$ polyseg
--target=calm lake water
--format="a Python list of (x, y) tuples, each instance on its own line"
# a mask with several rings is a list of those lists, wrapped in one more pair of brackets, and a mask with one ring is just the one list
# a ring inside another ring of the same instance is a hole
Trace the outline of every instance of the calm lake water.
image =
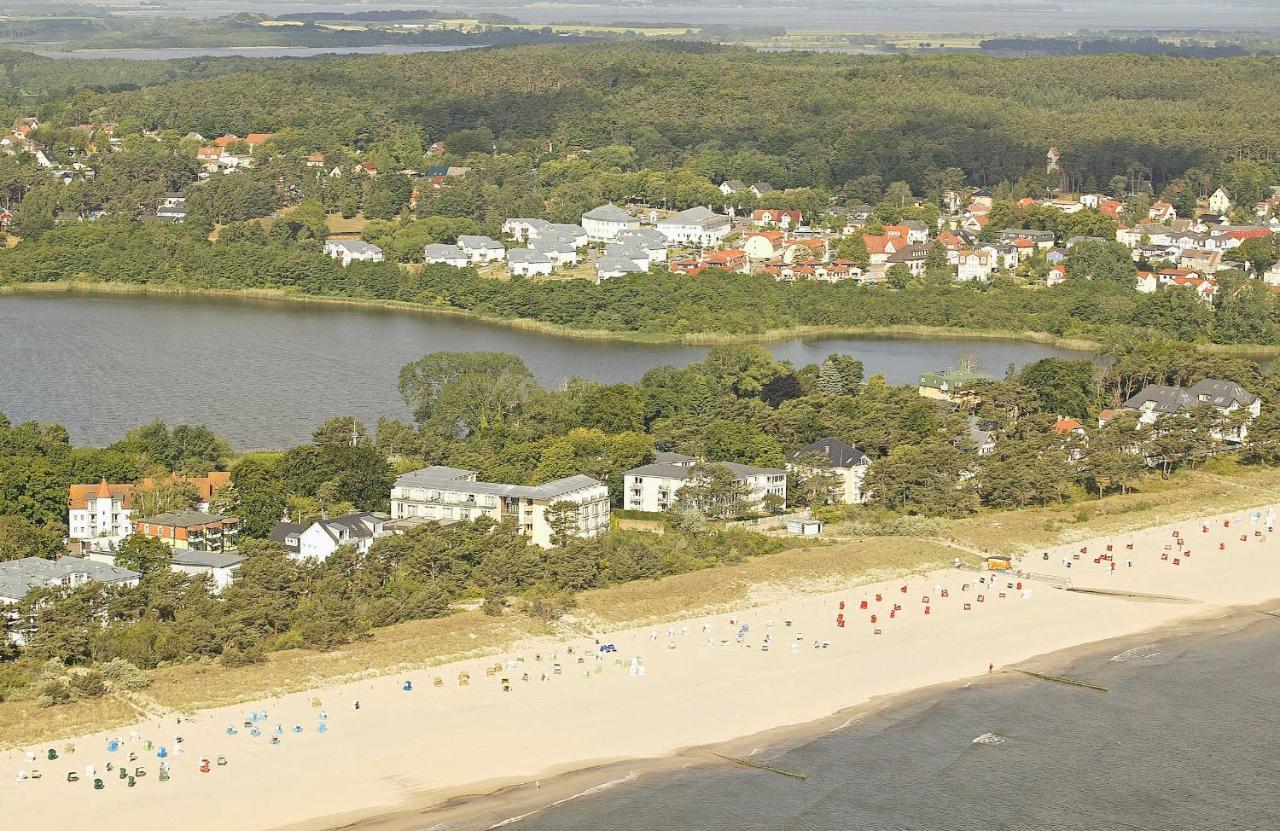
[[(113, 442), (129, 428), (153, 420), (206, 424), (241, 449), (287, 447), (307, 440), (314, 428), (327, 417), (352, 414), (371, 424), (381, 417), (407, 418), (409, 414), (395, 387), (402, 365), (434, 351), (498, 351), (520, 356), (545, 388), (558, 388), (574, 375), (604, 382), (635, 381), (655, 365), (685, 365), (706, 355), (707, 348), (577, 340), (524, 332), (448, 315), (224, 298), (0, 295), (0, 408), (12, 421), (53, 420), (66, 426), (76, 442), (97, 444)], [(798, 366), (818, 362), (835, 351), (862, 359), (868, 375), (882, 373), (891, 383), (914, 382), (922, 371), (954, 366), (962, 353), (972, 353), (985, 370), (1001, 376), (1010, 364), (1020, 365), (1050, 356), (1085, 358), (1090, 354), (1016, 341), (837, 338), (771, 343), (774, 354)]]
[[(1275, 714), (1280, 677), (1280, 621), (1246, 612), (1211, 631), (1159, 636), (1151, 645), (1095, 651), (1072, 660), (1060, 673), (1108, 687), (1107, 694), (1030, 679), (984, 681), (966, 688), (924, 694), (783, 753), (765, 752), (760, 759), (785, 770), (807, 772), (806, 782), (745, 768), (691, 769), (648, 778), (569, 802), (511, 826), (522, 831), (650, 831), (657, 828), (714, 831), (1080, 831), (1087, 829), (1186, 831), (1280, 828), (1280, 733)], [(974, 744), (972, 739), (991, 733), (992, 744)]]

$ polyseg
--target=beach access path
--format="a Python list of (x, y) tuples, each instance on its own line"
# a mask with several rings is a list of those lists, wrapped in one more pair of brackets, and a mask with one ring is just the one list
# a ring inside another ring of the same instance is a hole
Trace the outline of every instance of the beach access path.
[[(0, 754), (0, 797), (9, 827), (128, 829), (320, 829), (399, 812), (408, 815), (455, 797), (487, 792), (609, 762), (654, 758), (818, 719), (875, 698), (997, 671), (1046, 653), (1280, 597), (1280, 540), (1250, 518), (1266, 506), (1053, 548), (1025, 555), (1014, 568), (1045, 575), (1044, 580), (954, 568), (814, 594), (767, 586), (734, 611), (584, 637), (529, 640), (494, 656), (200, 712), (188, 721), (168, 717), (74, 739), (75, 753), (64, 754), (62, 741)], [(133, 788), (102, 769), (107, 761), (148, 770)], [(170, 751), (171, 780), (159, 782), (156, 753), (144, 751), (147, 740)], [(1065, 579), (1073, 587), (1164, 596), (1157, 600), (1061, 590)], [(251, 713), (266, 714), (256, 738), (243, 726)], [(220, 756), (228, 763), (201, 774), (200, 759)], [(105, 785), (96, 791), (83, 770), (92, 763)], [(44, 776), (19, 782), (16, 772), (36, 767)], [(81, 781), (67, 783), (67, 770), (79, 770)], [(45, 758), (50, 746), (63, 754), (54, 762)], [(111, 737), (123, 743), (114, 754), (107, 749)], [(1110, 544), (1115, 562), (1099, 559)], [(1177, 532), (1185, 543), (1175, 560)], [(599, 653), (597, 640), (617, 652)], [(183, 754), (173, 754), (179, 735)]]

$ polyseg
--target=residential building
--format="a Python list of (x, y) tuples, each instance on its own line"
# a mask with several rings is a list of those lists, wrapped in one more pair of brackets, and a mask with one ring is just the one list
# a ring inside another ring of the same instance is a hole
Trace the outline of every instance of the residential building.
[(668, 240), (664, 234), (654, 229), (644, 228), (637, 231), (630, 231), (620, 234), (617, 241), (633, 249), (644, 251), (650, 263), (666, 261), (668, 254)]
[(717, 246), (727, 237), (731, 230), (731, 222), (728, 216), (715, 213), (708, 208), (697, 206), (661, 219), (657, 222), (657, 229), (671, 244), (686, 245), (696, 245), (704, 248)]
[(528, 538), (530, 542), (545, 548), (552, 545), (551, 538), (554, 530), (548, 517), (548, 508), (561, 503), (572, 505), (576, 522), (575, 536), (589, 538), (608, 531), (610, 519), (608, 486), (586, 475), (576, 475), (532, 486), (482, 482), (477, 480), (475, 472), (442, 466), (433, 466), (401, 475), (396, 481), (391, 492), (392, 517), (397, 520), (418, 516), (437, 521), (471, 520), (486, 516), (498, 521), (512, 520), (517, 533)]
[(277, 523), (269, 538), (273, 542), (280, 543), (291, 558), (299, 560), (308, 559), (325, 560), (342, 545), (353, 545), (359, 554), (367, 553), (374, 540), (392, 533), (386, 526), (389, 515), (372, 512), (356, 512), (338, 517), (319, 520), (307, 525), (284, 521)]
[(995, 258), (990, 251), (961, 251), (958, 256), (957, 264), (957, 280), (962, 281), (970, 281), (987, 282), (995, 269)]
[(461, 248), (456, 245), (433, 243), (424, 246), (424, 263), (429, 264), (443, 264), (458, 268), (464, 267), (470, 264), (470, 258)]
[(1231, 196), (1228, 190), (1224, 187), (1218, 187), (1210, 197), (1208, 201), (1209, 210), (1214, 214), (1225, 215), (1229, 213), (1233, 205)]
[(459, 247), (471, 263), (486, 263), (500, 261), (504, 259), (506, 255), (505, 247), (499, 242), (487, 236), (481, 235), (463, 235), (458, 237), (457, 243)]
[(924, 273), (928, 250), (926, 246), (909, 244), (886, 257), (885, 264), (888, 268), (899, 264), (906, 265), (913, 277), (920, 277)]
[[(695, 479), (696, 458), (680, 454), (657, 454), (653, 463), (624, 472), (624, 509), (658, 513), (667, 510), (676, 503), (680, 489)], [(756, 510), (769, 493), (786, 500), (786, 472), (780, 469), (756, 467), (732, 462), (708, 462), (729, 469), (735, 482), (744, 486), (746, 491), (737, 507), (742, 511)]]
[(772, 230), (766, 230), (747, 233), (742, 240), (741, 246), (750, 260), (771, 260), (780, 255), (785, 245), (785, 236), (782, 231)]
[(111, 565), (68, 556), (53, 560), (31, 557), (0, 562), (0, 615), (6, 616), (10, 622), (9, 638), (15, 644), (22, 645), (34, 631), (34, 620), (21, 618), (13, 607), (20, 602), (33, 590), (39, 588), (73, 588), (95, 582), (121, 587), (137, 586), (141, 575), (137, 572)]
[(981, 422), (975, 417), (969, 417), (968, 422), (968, 430), (966, 438), (969, 448), (979, 456), (984, 456), (993, 453), (997, 444), (996, 434), (989, 424)]
[(979, 372), (961, 369), (925, 372), (919, 377), (918, 392), (923, 397), (950, 402), (966, 404), (976, 403), (978, 399), (976, 389), (984, 382), (995, 380), (990, 376)]
[(718, 186), (720, 190), (726, 197), (747, 189), (747, 185), (739, 180), (726, 180)]
[(161, 540), (175, 550), (184, 549), (219, 552), (235, 550), (239, 529), (239, 518), (196, 511), (171, 511), (154, 516), (135, 520), (135, 533)]
[(349, 266), (353, 261), (370, 262), (380, 262), (384, 260), (384, 253), (378, 246), (358, 240), (342, 239), (335, 239), (324, 242), (324, 253), (334, 259), (340, 260), (344, 267)]
[(537, 276), (546, 276), (551, 274), (554, 266), (552, 259), (547, 254), (532, 248), (514, 249), (507, 253), (507, 265), (509, 275), (526, 277)]
[(607, 203), (593, 209), (582, 215), (581, 225), (590, 241), (606, 242), (616, 240), (619, 235), (627, 231), (636, 231), (640, 229), (640, 220), (612, 203)]
[(220, 592), (233, 581), (236, 573), (246, 557), (236, 553), (213, 551), (204, 551), (188, 549), (174, 549), (170, 567), (172, 572), (194, 576), (207, 576), (211, 579), (214, 593)]
[[(535, 237), (529, 240), (528, 249), (540, 253), (549, 258), (553, 267), (572, 266), (577, 264), (580, 259), (578, 247), (568, 240), (554, 236), (547, 237)], [(516, 252), (514, 251), (509, 252), (509, 256)]]
[(1149, 384), (1125, 402), (1123, 407), (1138, 412), (1139, 423), (1153, 425), (1164, 416), (1181, 412), (1185, 413), (1200, 405), (1210, 405), (1224, 416), (1239, 416), (1240, 420), (1237, 426), (1226, 426), (1214, 432), (1215, 437), (1230, 442), (1241, 442), (1247, 437), (1248, 423), (1259, 416), (1261, 408), (1261, 399), (1237, 383), (1218, 379), (1204, 379), (1187, 388), (1158, 384)]
[(641, 273), (647, 270), (638, 266), (633, 260), (621, 257), (609, 257), (605, 256), (596, 261), (597, 283), (601, 283), (606, 280), (616, 278), (628, 273)]
[(997, 238), (1000, 242), (1014, 244), (1020, 239), (1030, 240), (1036, 247), (1042, 249), (1052, 248), (1055, 243), (1055, 233), (1049, 230), (1015, 229), (1003, 229), (997, 234)]
[(749, 190), (753, 193), (755, 197), (760, 198), (775, 190), (773, 186), (766, 182), (759, 182), (750, 186)]
[(186, 195), (180, 192), (169, 192), (162, 197), (157, 206), (156, 216), (178, 224), (184, 221), (187, 213), (186, 204), (187, 199)]
[(130, 519), (133, 485), (112, 485), (103, 480), (98, 485), (76, 484), (70, 485), (68, 501), (68, 536), (71, 541), (79, 543), (81, 548), (89, 550), (113, 550), (121, 540), (132, 533), (133, 527)]
[(766, 209), (758, 209), (752, 212), (751, 225), (758, 227), (775, 226), (785, 230), (800, 226), (802, 219), (801, 211), (790, 211)]
[[(831, 501), (838, 504), (860, 504), (865, 502), (868, 495), (861, 489), (869, 466), (869, 458), (854, 446), (833, 437), (827, 437), (788, 454), (786, 466), (788, 471), (795, 471), (801, 475), (810, 475), (816, 470), (824, 470), (834, 474), (835, 483), (830, 492)], [(817, 455), (827, 460), (825, 467), (813, 468), (806, 462)]]

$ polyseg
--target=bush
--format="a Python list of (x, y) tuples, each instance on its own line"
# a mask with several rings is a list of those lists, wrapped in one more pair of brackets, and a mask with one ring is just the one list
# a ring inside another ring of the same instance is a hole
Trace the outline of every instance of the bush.
[(242, 648), (233, 642), (227, 645), (222, 652), (220, 660), (223, 666), (230, 667), (239, 667), (264, 662), (265, 654), (260, 646), (254, 645)]
[(558, 619), (574, 606), (576, 601), (573, 593), (567, 590), (545, 585), (540, 585), (531, 588), (524, 594), (520, 601), (520, 610), (531, 617), (542, 620), (550, 621)]
[(50, 680), (43, 683), (39, 689), (39, 707), (49, 707), (69, 703), (73, 697), (73, 692), (67, 684), (60, 680)]
[(107, 691), (107, 684), (106, 679), (102, 671), (96, 669), (92, 669), (85, 672), (74, 675), (70, 682), (70, 687), (76, 698), (86, 699), (102, 697)]
[(143, 690), (150, 685), (151, 679), (148, 674), (123, 658), (116, 657), (102, 667), (102, 676), (115, 688), (134, 691)]

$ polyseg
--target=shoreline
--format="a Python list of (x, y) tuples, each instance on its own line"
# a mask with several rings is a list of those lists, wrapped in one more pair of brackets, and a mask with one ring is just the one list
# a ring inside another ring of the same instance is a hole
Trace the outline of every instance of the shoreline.
[[(0, 295), (138, 295), (212, 297), (389, 310), (427, 315), (442, 315), (465, 318), (485, 324), (569, 339), (592, 341), (610, 341), (655, 345), (706, 346), (753, 343), (767, 344), (793, 340), (809, 340), (829, 338), (859, 338), (942, 340), (995, 340), (1030, 343), (1083, 352), (1100, 353), (1104, 347), (1100, 342), (1081, 338), (1065, 338), (1042, 332), (975, 329), (913, 325), (862, 325), (800, 326), (741, 335), (717, 332), (689, 333), (682, 334), (578, 329), (528, 318), (501, 318), (464, 309), (428, 306), (407, 301), (310, 295), (279, 288), (210, 289), (206, 288), (112, 282), (49, 281), (0, 285)], [(1280, 354), (1280, 347), (1259, 346), (1257, 354)], [(1207, 350), (1223, 345), (1203, 345)]]
[[(13, 800), (16, 821), (70, 822), (95, 804), (138, 831), (167, 828), (167, 818), (183, 813), (190, 828), (377, 829), (422, 828), (433, 810), (461, 817), (451, 828), (488, 827), (461, 823), (477, 810), (499, 822), (603, 785), (615, 787), (653, 770), (701, 763), (711, 746), (749, 757), (757, 746), (801, 742), (819, 730), (902, 701), (980, 681), (989, 662), (1000, 669), (1060, 661), (1065, 654), (1126, 638), (1150, 638), (1153, 629), (1219, 619), (1242, 606), (1274, 602), (1280, 578), (1280, 539), (1248, 534), (1250, 508), (1202, 520), (1176, 522), (1057, 547), (1048, 559), (1028, 555), (1022, 576), (951, 568), (866, 582), (845, 579), (807, 587), (763, 585), (720, 614), (680, 613), (664, 624), (535, 639), (481, 658), (206, 710), (178, 723), (156, 713), (135, 726), (165, 744), (171, 730), (182, 730), (190, 757), (175, 760), (173, 782), (136, 793), (113, 784), (102, 792), (57, 783), (59, 761), (44, 782), (13, 782), (11, 767), (22, 764), (19, 753), (0, 754), (0, 799)], [(263, 707), (280, 723), (312, 723), (321, 697), (330, 708), (327, 736), (308, 726), (276, 746), (221, 730)], [(1071, 586), (1158, 594), (1174, 602), (1055, 590), (1059, 569), (1071, 574)], [(77, 738), (82, 761), (102, 762), (104, 739), (127, 734), (126, 727)], [(194, 756), (227, 753), (233, 764), (208, 777), (194, 771)], [(251, 806), (234, 797), (273, 781), (273, 799)], [(1119, 570), (1093, 556), (1106, 544), (1124, 552)], [(1178, 538), (1192, 543), (1176, 561), (1160, 554)], [(835, 626), (836, 603), (848, 600), (849, 629)], [(496, 666), (514, 682), (508, 694), (484, 668)], [(751, 648), (762, 632), (777, 637), (771, 650)], [(641, 660), (648, 673), (626, 672), (626, 655)], [(597, 656), (596, 643), (616, 643), (618, 656)], [(735, 628), (750, 623), (748, 642), (732, 643)], [(459, 670), (472, 674), (469, 686), (451, 681)], [(547, 657), (568, 667), (550, 677)], [(345, 704), (354, 697), (368, 705), (353, 712)], [(859, 597), (876, 605), (859, 612)], [(663, 628), (669, 643), (656, 642)], [(550, 787), (529, 787), (546, 778)]]
[[(981, 674), (876, 697), (808, 722), (780, 726), (710, 745), (682, 748), (664, 757), (621, 760), (553, 774), (537, 780), (504, 785), (485, 791), (479, 782), (471, 794), (460, 794), (419, 807), (335, 822), (310, 822), (277, 827), (275, 831), (420, 831), (424, 829), (486, 830), (544, 814), (565, 803), (618, 787), (643, 786), (653, 779), (681, 770), (700, 768), (731, 769), (735, 763), (716, 754), (766, 762), (830, 733), (837, 732), (887, 712), (904, 710), (921, 701), (937, 700), (963, 689), (985, 684), (1044, 683), (1005, 669), (993, 674)], [(1021, 665), (1043, 673), (1059, 673), (1080, 659), (1121, 652), (1155, 641), (1200, 637), (1229, 624), (1233, 632), (1265, 621), (1271, 610), (1262, 608), (1280, 603), (1280, 595), (1256, 604), (1202, 611), (1136, 632), (1067, 647), (1026, 659)]]

